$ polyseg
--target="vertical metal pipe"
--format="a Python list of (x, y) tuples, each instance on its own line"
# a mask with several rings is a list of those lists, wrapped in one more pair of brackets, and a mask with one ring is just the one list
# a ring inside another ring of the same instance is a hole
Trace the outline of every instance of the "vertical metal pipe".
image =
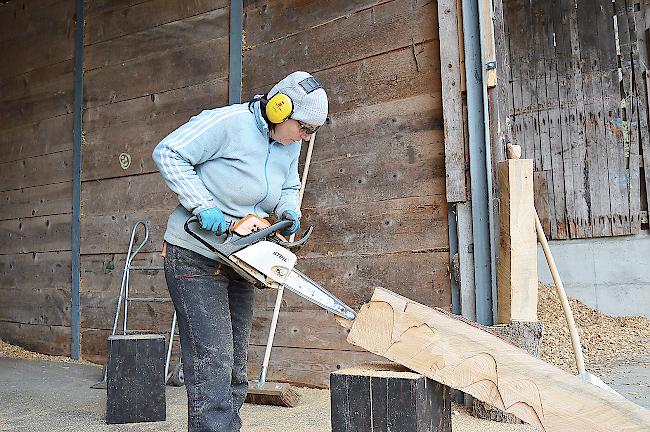
[(243, 0), (231, 0), (230, 5), (229, 65), (229, 104), (235, 104), (241, 102), (242, 93), (241, 89), (242, 77), (242, 53), (243, 13)]
[(458, 246), (459, 240), (456, 210), (456, 204), (449, 203), (448, 212), (448, 225), (449, 247), (449, 264), (451, 288), (451, 305), (452, 313), (457, 314), (461, 314), (460, 287), (456, 278), (456, 267), (454, 261), (454, 256), (458, 254), (459, 249)]
[(71, 294), (71, 357), (76, 360), (80, 358), (80, 205), (81, 171), (82, 131), (83, 68), (84, 9), (84, 0), (76, 0), (75, 58), (74, 81), (74, 109), (73, 138), (72, 189), (71, 256), (72, 281)]
[(481, 57), (482, 88), (484, 137), (485, 144), (486, 188), (487, 186), (488, 208), (489, 238), (490, 250), (490, 277), (492, 318), (490, 324), (496, 323), (497, 317), (498, 297), (497, 292), (496, 269), (495, 216), (494, 207), (492, 157), (492, 149), (490, 123), (489, 101), (487, 75), (485, 28), (483, 23), (485, 23), (484, 10), (481, 4), (481, 0), (477, 0), (478, 13), (479, 19), (479, 34)]
[(462, 10), (465, 54), (465, 65), (468, 117), (472, 212), (472, 223), (474, 246), (474, 260), (476, 303), (476, 318), (479, 323), (489, 325), (493, 324), (492, 297), (492, 273), (490, 220), (489, 169), (486, 162), (489, 158), (485, 130), (490, 126), (485, 124), (486, 110), (484, 97), (485, 75), (481, 50), (482, 43), (478, 0), (462, 0)]

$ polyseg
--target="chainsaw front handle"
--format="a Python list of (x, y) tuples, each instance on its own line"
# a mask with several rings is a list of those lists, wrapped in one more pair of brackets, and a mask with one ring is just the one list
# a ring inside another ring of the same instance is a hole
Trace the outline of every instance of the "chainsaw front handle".
[[(243, 237), (217, 245), (211, 244), (203, 238), (195, 231), (190, 228), (190, 224), (194, 223), (199, 224), (197, 216), (192, 216), (184, 223), (184, 228), (186, 232), (196, 239), (210, 250), (216, 253), (219, 253), (227, 257), (244, 248), (281, 230), (289, 228), (294, 222), (290, 220), (282, 220), (268, 227)], [(228, 229), (228, 239), (233, 235), (230, 226)], [(312, 234), (310, 229), (308, 234)]]

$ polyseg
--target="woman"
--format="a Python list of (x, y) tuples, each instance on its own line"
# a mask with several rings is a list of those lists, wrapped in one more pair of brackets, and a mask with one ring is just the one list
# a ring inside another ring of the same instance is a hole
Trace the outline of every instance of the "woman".
[(307, 72), (294, 72), (275, 85), (265, 97), (258, 96), (252, 102), (203, 111), (161, 141), (153, 152), (153, 158), (167, 184), (178, 196), (180, 204), (170, 215), (165, 236), (165, 276), (178, 318), (184, 372), (188, 398), (188, 431), (240, 431), (241, 421), (239, 413), (247, 392), (246, 358), (254, 304), (254, 287), (228, 267), (216, 261), (217, 256), (184, 231), (183, 225), (190, 216), (197, 215), (201, 226), (200, 235), (214, 243), (223, 241), (228, 224), (252, 213), (264, 218), (274, 214), (280, 219), (287, 219), (294, 222), (284, 234), (289, 235), (299, 230), (301, 214), (298, 203), (300, 183), (297, 168), (301, 143), (325, 123), (328, 111), (327, 95), (318, 82)]

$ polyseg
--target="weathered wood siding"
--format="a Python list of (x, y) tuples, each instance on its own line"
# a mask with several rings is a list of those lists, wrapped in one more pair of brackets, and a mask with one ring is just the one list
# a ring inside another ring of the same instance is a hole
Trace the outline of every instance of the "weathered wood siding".
[[(312, 241), (301, 253), (300, 267), (354, 308), (367, 301), (374, 286), (386, 286), (424, 304), (449, 308), (450, 300), (441, 81), (436, 2), (402, 0), (309, 2), (289, 0), (245, 3), (244, 99), (267, 90), (290, 71), (301, 69), (315, 73), (330, 93), (331, 122), (318, 134), (305, 199), (305, 224), (317, 227)], [(137, 220), (148, 221), (152, 237), (135, 264), (159, 264), (166, 219), (178, 200), (158, 175), (150, 155), (158, 141), (204, 108), (227, 105), (229, 8), (228, 0), (97, 0), (87, 2), (84, 48), (83, 152), (81, 228), (81, 303), (82, 357), (99, 362), (104, 360), (131, 229)], [(13, 60), (0, 65), (1, 94), (0, 121), (2, 208), (0, 212), (0, 287), (6, 300), (0, 309), (0, 336), (42, 352), (68, 355), (70, 346), (70, 244), (73, 77), (74, 1), (49, 0), (36, 7), (18, 0), (0, 6), (1, 44)], [(325, 386), (330, 372), (374, 357), (346, 343), (346, 331), (318, 307), (286, 294), (268, 378)], [(276, 292), (259, 291), (250, 352), (250, 376), (258, 374)], [(172, 312), (170, 304), (133, 305), (129, 327), (166, 331)], [(167, 295), (162, 272), (132, 273), (133, 294)]]
[[(82, 356), (90, 360), (103, 361), (106, 353), (106, 338), (111, 329), (131, 230), (135, 221), (144, 220), (151, 226), (151, 238), (139, 257), (138, 264), (162, 264), (160, 254), (167, 217), (178, 202), (176, 196), (166, 187), (151, 158), (152, 149), (162, 138), (203, 109), (227, 104), (229, 8), (228, 0), (199, 0), (188, 2), (176, 0), (156, 0), (92, 1), (87, 3), (84, 48), (84, 130), (81, 232), (81, 303)], [(129, 328), (153, 329), (164, 333), (170, 324), (173, 311), (170, 304), (134, 304), (129, 314)], [(168, 296), (162, 272), (132, 273), (133, 295)]]
[[(440, 63), (436, 2), (403, 0), (385, 1), (285, 1), (253, 1), (245, 3), (244, 98), (268, 91), (276, 82), (294, 70), (305, 70), (313, 73), (327, 89), (330, 102), (330, 121), (317, 135), (303, 205), (303, 224), (316, 226), (312, 239), (300, 253), (299, 267), (354, 308), (369, 300), (374, 286), (385, 286), (426, 304), (448, 308), (452, 302), (447, 268), (449, 260)], [(368, 356), (345, 343), (345, 331), (317, 307), (287, 292), (278, 326), (276, 344), (271, 359), (269, 378), (327, 385), (327, 372), (364, 359)], [(258, 318), (254, 327), (252, 354), (256, 362), (265, 342), (275, 293), (268, 291), (258, 295)]]
[(74, 2), (66, 0), (36, 2), (19, 0), (0, 5), (0, 51), (3, 55), (0, 70), (0, 294), (0, 339), (44, 353), (66, 355), (70, 354), (70, 300), (71, 278), (70, 258), (71, 242), (71, 190), (73, 75)]
[(642, 155), (647, 158), (650, 151), (648, 133), (648, 103), (645, 80), (647, 57), (645, 41), (649, 18), (647, 2), (627, 0), (555, 0), (551, 1), (503, 0), (504, 18), (509, 47), (510, 90), (508, 111), (513, 141), (523, 147), (523, 157), (533, 159), (535, 166), (536, 205), (546, 231), (555, 239), (613, 236), (637, 233), (641, 229), (640, 212), (647, 209), (647, 195), (640, 183), (650, 181), (647, 170), (640, 169)]

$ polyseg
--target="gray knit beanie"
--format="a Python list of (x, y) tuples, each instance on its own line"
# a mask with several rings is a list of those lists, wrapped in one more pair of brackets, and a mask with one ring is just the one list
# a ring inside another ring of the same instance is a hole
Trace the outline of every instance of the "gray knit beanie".
[(328, 114), (328, 102), (327, 95), (324, 89), (320, 88), (309, 93), (308, 94), (305, 90), (299, 83), (307, 78), (313, 77), (309, 73), (301, 71), (297, 71), (290, 74), (275, 85), (269, 92), (267, 96), (268, 100), (277, 93), (283, 93), (290, 97), (293, 103), (293, 112), (290, 118), (315, 126), (320, 126), (324, 124)]

